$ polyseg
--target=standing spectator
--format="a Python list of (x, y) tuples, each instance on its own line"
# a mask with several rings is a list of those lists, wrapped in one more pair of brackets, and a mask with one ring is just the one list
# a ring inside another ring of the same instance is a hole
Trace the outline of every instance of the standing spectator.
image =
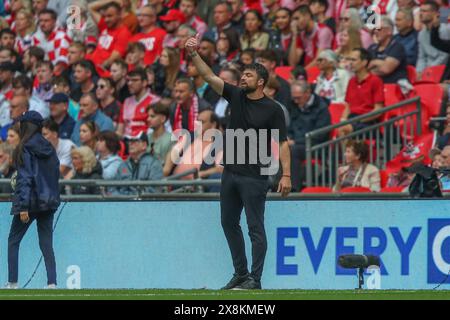
[(33, 89), (31, 80), (28, 77), (23, 75), (19, 75), (13, 79), (13, 89), (14, 95), (22, 95), (26, 96), (29, 100), (29, 110), (38, 112), (44, 120), (50, 116), (50, 111), (48, 106), (45, 102), (41, 100), (36, 96), (31, 94)]
[(312, 0), (309, 7), (313, 15), (316, 22), (323, 24), (329, 27), (333, 32), (334, 33), (336, 33), (336, 22), (333, 17), (330, 17), (325, 14), (328, 10), (329, 4), (328, 0)]
[(262, 31), (263, 25), (263, 20), (262, 16), (258, 11), (254, 10), (250, 10), (246, 12), (244, 17), (245, 25), (244, 33), (240, 36), (241, 47), (242, 49), (253, 48), (256, 50), (263, 50), (267, 49), (269, 42), (269, 33)]
[(78, 86), (75, 90), (71, 91), (71, 97), (74, 101), (79, 102), (82, 95), (88, 93), (95, 93), (96, 87), (96, 83), (95, 85), (94, 80), (96, 75), (95, 68), (91, 60), (82, 60), (75, 64), (74, 71), (74, 78), (75, 82)]
[(67, 139), (63, 139), (59, 138), (59, 126), (55, 121), (51, 119), (46, 119), (43, 123), (42, 133), (45, 139), (49, 141), (55, 149), (60, 163), (60, 173), (62, 177), (68, 174), (72, 168), (71, 150), (76, 147), (71, 140)]
[(343, 69), (337, 67), (338, 65), (338, 56), (331, 50), (326, 49), (320, 53), (317, 60), (317, 64), (321, 72), (317, 79), (317, 83), (315, 88), (315, 92), (317, 95), (327, 99), (330, 103), (341, 103), (345, 101), (345, 99), (348, 83), (350, 79), (350, 73)]
[(353, 27), (344, 28), (339, 34), (338, 32), (338, 46), (336, 52), (338, 55), (339, 62), (339, 66), (343, 69), (350, 71), (350, 68), (348, 58), (353, 50), (357, 48), (361, 48), (362, 46), (360, 34), (359, 30)]
[(355, 141), (351, 140), (346, 143), (345, 156), (346, 165), (338, 168), (338, 179), (334, 188), (335, 192), (347, 187), (364, 187), (368, 188), (373, 192), (379, 192), (381, 188), (380, 183), (380, 176), (379, 169), (373, 165), (369, 163), (369, 146), (363, 141)]
[(292, 41), (289, 53), (289, 62), (291, 66), (296, 66), (301, 60), (303, 56), (304, 59), (304, 64), (306, 67), (315, 65), (317, 56), (322, 50), (331, 48), (334, 36), (332, 30), (328, 27), (314, 21), (311, 11), (307, 5), (302, 5), (296, 9), (292, 16), (292, 30), (295, 41)]
[[(421, 79), (423, 70), (427, 67), (446, 64), (448, 60), (449, 54), (446, 52), (441, 51), (431, 45), (430, 35), (433, 22), (439, 14), (439, 6), (433, 1), (425, 1), (420, 7), (420, 15), (421, 21), (424, 25), (418, 36), (419, 47), (418, 58), (416, 67), (418, 80)], [(450, 27), (446, 24), (441, 24), (439, 28), (439, 34), (441, 39), (446, 40), (450, 40)]]
[(170, 9), (166, 15), (160, 17), (160, 20), (163, 21), (164, 28), (167, 32), (163, 42), (163, 48), (171, 47), (173, 48), (178, 46), (178, 39), (176, 35), (178, 29), (181, 25), (185, 23), (185, 17), (183, 13), (177, 9)]
[(82, 96), (80, 100), (80, 105), (81, 119), (77, 120), (72, 134), (71, 139), (76, 145), (80, 145), (80, 128), (82, 124), (90, 120), (95, 122), (99, 128), (100, 132), (106, 131), (110, 131), (114, 130), (112, 120), (103, 113), (99, 108), (99, 104), (94, 93), (87, 93)]
[(149, 150), (148, 151), (150, 154), (161, 162), (162, 166), (164, 166), (165, 161), (167, 153), (168, 153), (173, 145), (173, 143), (171, 140), (171, 133), (167, 132), (165, 127), (165, 123), (169, 120), (170, 112), (168, 107), (160, 103), (158, 103), (148, 108), (148, 117), (147, 122), (148, 126), (152, 131), (148, 135)]
[(207, 24), (197, 15), (197, 4), (198, 0), (182, 0), (180, 1), (180, 5), (179, 7), (181, 12), (184, 14), (186, 21), (185, 23), (191, 27), (199, 34), (201, 38), (207, 30), (208, 28)]
[(180, 70), (180, 53), (178, 49), (174, 48), (164, 48), (161, 57), (158, 62), (155, 66), (155, 88), (156, 94), (164, 98), (166, 97), (170, 98), (172, 95), (172, 91), (174, 88), (175, 80), (183, 74)]
[[(328, 110), (328, 105), (325, 100), (313, 93), (310, 85), (306, 83), (293, 82), (291, 85), (292, 104), (290, 115), (291, 121), (288, 130), (289, 143), (291, 151), (291, 164), (292, 184), (293, 190), (301, 190), (304, 176), (303, 172), (304, 168), (303, 162), (306, 158), (306, 141), (305, 137), (308, 132), (327, 126), (331, 124), (330, 114)], [(327, 141), (329, 137), (327, 132), (318, 136), (314, 136), (313, 145)]]
[(419, 43), (418, 45), (418, 34), (413, 25), (414, 21), (413, 12), (409, 9), (399, 9), (396, 15), (395, 25), (398, 31), (398, 32), (394, 37), (394, 41), (403, 45), (406, 55), (407, 60), (407, 64), (415, 66), (417, 61)]
[[(346, 107), (342, 116), (341, 121), (345, 121), (348, 119), (364, 114), (379, 110), (384, 106), (384, 86), (382, 80), (377, 76), (368, 72), (368, 66), (370, 62), (370, 53), (364, 49), (360, 48), (352, 51), (351, 55), (349, 58), (351, 62), (351, 68), (355, 75), (353, 78), (351, 78), (348, 85), (345, 99), (346, 103)], [(358, 122), (351, 125), (344, 126), (338, 129), (340, 136), (346, 135), (352, 132), (369, 126), (377, 122), (379, 116), (377, 116), (368, 118), (363, 121)]]
[(23, 10), (20, 10), (17, 14), (15, 19), (16, 31), (17, 34), (14, 47), (17, 52), (21, 55), (28, 49), (32, 46), (33, 42), (33, 34), (36, 28), (33, 20), (33, 16), (31, 12)]
[(281, 8), (276, 11), (273, 25), (272, 30), (270, 36), (269, 48), (275, 50), (279, 58), (283, 63), (283, 65), (288, 65), (288, 54), (290, 46), (292, 40), (291, 23), (291, 17), (292, 13), (289, 9), (285, 8)]
[(52, 62), (55, 67), (54, 71), (58, 76), (67, 67), (68, 61), (67, 57), (70, 40), (65, 32), (57, 28), (56, 21), (57, 23), (57, 16), (56, 12), (50, 9), (44, 9), (39, 14), (39, 22), (40, 32), (37, 32), (33, 37), (33, 46), (40, 46), (46, 53), (47, 59)]
[(105, 78), (100, 78), (97, 84), (96, 96), (99, 101), (100, 107), (104, 114), (113, 120), (114, 126), (118, 125), (121, 106), (120, 102), (115, 98), (115, 85), (112, 79), (103, 77)]
[(76, 121), (68, 114), (69, 102), (69, 98), (66, 94), (62, 93), (55, 93), (47, 102), (49, 103), (50, 115), (51, 120), (55, 122), (58, 126), (58, 136), (62, 139), (70, 139), (74, 129)]
[(117, 98), (121, 104), (124, 102), (126, 98), (130, 97), (131, 95), (128, 88), (127, 81), (128, 65), (124, 60), (120, 59), (112, 63), (110, 71), (112, 80), (114, 81), (116, 86)]
[(275, 51), (271, 50), (264, 50), (257, 53), (256, 62), (261, 64), (265, 67), (269, 74), (269, 77), (275, 77), (279, 83), (280, 87), (276, 94), (275, 93), (274, 99), (286, 106), (290, 103), (291, 99), (290, 85), (287, 81), (275, 74), (275, 69), (277, 65), (277, 57)]
[(128, 136), (133, 136), (142, 131), (146, 132), (148, 128), (147, 123), (148, 114), (147, 111), (148, 106), (155, 102), (147, 87), (147, 75), (143, 69), (137, 69), (128, 73), (128, 85), (130, 92), (132, 95), (124, 101), (123, 106), (120, 111), (119, 121), (116, 132), (119, 137)]
[(97, 139), (99, 133), (99, 129), (95, 122), (91, 120), (89, 120), (81, 124), (79, 131), (80, 130), (79, 134), (80, 138), (80, 144), (83, 146), (87, 146), (93, 150), (95, 152), (96, 149)]
[[(148, 138), (144, 131), (137, 135), (129, 138), (129, 158), (121, 165), (115, 178), (117, 180), (127, 180), (131, 181), (142, 180), (149, 181), (162, 179), (163, 175), (161, 163), (147, 152), (148, 146)], [(137, 192), (136, 188), (130, 187), (122, 187), (117, 189), (120, 194), (132, 194)], [(152, 187), (146, 187), (144, 191), (151, 193), (157, 191)]]
[(108, 180), (114, 179), (117, 175), (119, 168), (123, 162), (121, 158), (117, 154), (120, 150), (120, 139), (114, 132), (110, 131), (106, 131), (99, 134), (98, 141), (96, 149), (100, 163), (102, 167), (102, 173), (103, 179)]
[(400, 80), (407, 79), (407, 69), (406, 71), (407, 64), (405, 48), (393, 38), (394, 25), (388, 16), (381, 16), (381, 25), (379, 29), (375, 29), (375, 35), (377, 39), (377, 43), (369, 47), (369, 51), (372, 57), (372, 58), (369, 64), (369, 71), (378, 76), (382, 79), (384, 83), (396, 83)]
[(52, 62), (48, 61), (41, 61), (37, 66), (37, 75), (38, 84), (33, 90), (33, 94), (39, 98), (43, 101), (46, 101), (52, 97), (53, 93), (52, 83), (51, 83), (53, 76), (53, 72), (54, 68)]
[[(72, 164), (73, 169), (64, 177), (65, 179), (84, 180), (98, 180), (102, 179), (102, 167), (99, 161), (96, 159), (94, 151), (90, 148), (86, 146), (82, 146), (71, 150)], [(91, 195), (100, 193), (99, 187), (95, 186), (75, 185), (70, 186), (72, 194), (84, 194)]]
[(122, 24), (122, 10), (120, 6), (117, 2), (109, 2), (102, 8), (103, 10), (102, 18), (97, 11), (98, 9), (95, 2), (89, 5), (89, 10), (95, 22), (98, 23), (100, 32), (97, 46), (94, 52), (86, 56), (87, 59), (91, 60), (98, 69), (100, 75), (107, 70), (116, 59), (123, 58), (125, 55), (128, 43), (131, 38), (131, 34), (127, 27)]
[(158, 27), (156, 20), (156, 12), (154, 7), (150, 5), (147, 5), (140, 8), (137, 15), (140, 29), (140, 32), (136, 33), (130, 40), (132, 42), (136, 42), (138, 41), (144, 44), (145, 48), (145, 54), (144, 61), (146, 65), (153, 64), (159, 57), (163, 49), (163, 40), (167, 33), (164, 29)]

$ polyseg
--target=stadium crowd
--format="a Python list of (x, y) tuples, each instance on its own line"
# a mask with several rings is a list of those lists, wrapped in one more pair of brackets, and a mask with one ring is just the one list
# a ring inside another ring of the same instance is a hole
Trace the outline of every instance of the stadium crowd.
[[(344, 105), (339, 122), (381, 109), (387, 105), (385, 87), (395, 85), (404, 99), (417, 83), (431, 81), (437, 88), (442, 102), (439, 114), (449, 120), (430, 155), (430, 145), (409, 157), (407, 165), (431, 156), (434, 166), (450, 166), (450, 112), (446, 108), (449, 99), (450, 69), (450, 48), (449, 3), (445, 0), (428, 1), (408, 0), (150, 0), (4, 0), (0, 7), (0, 173), (5, 178), (12, 176), (12, 152), (18, 143), (19, 129), (13, 120), (27, 110), (36, 110), (46, 119), (42, 133), (57, 150), (62, 178), (70, 179), (157, 180), (195, 168), (202, 179), (220, 178), (222, 152), (215, 153), (215, 164), (192, 164), (188, 160), (175, 165), (171, 152), (177, 145), (171, 139), (171, 132), (180, 128), (194, 133), (196, 121), (201, 122), (203, 132), (210, 129), (226, 130), (229, 114), (228, 102), (213, 91), (199, 74), (183, 48), (188, 38), (200, 35), (199, 55), (228, 84), (238, 85), (243, 66), (255, 62), (264, 65), (270, 76), (264, 93), (275, 100), (284, 111), (292, 157), (292, 177), (294, 190), (301, 190), (304, 181), (305, 133), (333, 124), (330, 106), (336, 104)], [(378, 168), (368, 162), (368, 146), (358, 141), (349, 141), (345, 147), (345, 163), (339, 170), (335, 190), (347, 187), (365, 187), (377, 192), (381, 190), (383, 177)], [(387, 187), (407, 187), (412, 178), (403, 165), (392, 171), (387, 179)], [(381, 121), (379, 116), (341, 127), (337, 135), (342, 136)], [(100, 192), (96, 188), (78, 186), (71, 189), (74, 194), (92, 194)], [(129, 187), (110, 189), (110, 193), (129, 194), (137, 191)], [(200, 134), (202, 150), (207, 150), (213, 142)], [(329, 140), (329, 135), (322, 135), (312, 142), (316, 144)], [(189, 151), (179, 157), (195, 153), (194, 140)], [(443, 183), (450, 190), (450, 180), (443, 176)]]

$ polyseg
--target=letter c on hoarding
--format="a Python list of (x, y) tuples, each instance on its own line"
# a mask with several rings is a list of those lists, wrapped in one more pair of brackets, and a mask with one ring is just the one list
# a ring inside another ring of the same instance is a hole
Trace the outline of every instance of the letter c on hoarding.
[(437, 268), (444, 274), (448, 273), (450, 269), (450, 263), (447, 263), (442, 256), (442, 252), (441, 251), (443, 243), (446, 239), (450, 237), (450, 225), (449, 225), (439, 230), (440, 231), (436, 234), (432, 247), (432, 253), (433, 259)]

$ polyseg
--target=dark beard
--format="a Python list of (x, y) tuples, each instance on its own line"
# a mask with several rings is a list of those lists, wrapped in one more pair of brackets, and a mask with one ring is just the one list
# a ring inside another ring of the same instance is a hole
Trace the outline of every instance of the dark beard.
[(249, 94), (255, 92), (257, 88), (255, 87), (247, 87), (243, 89), (246, 94)]

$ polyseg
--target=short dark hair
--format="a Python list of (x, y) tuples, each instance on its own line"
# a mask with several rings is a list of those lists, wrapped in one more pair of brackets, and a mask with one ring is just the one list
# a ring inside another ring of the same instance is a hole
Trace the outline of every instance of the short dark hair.
[(423, 5), (427, 5), (431, 6), (432, 10), (436, 12), (437, 11), (439, 11), (439, 6), (435, 1), (431, 0), (428, 0), (421, 4)]
[(56, 21), (57, 19), (57, 14), (54, 10), (47, 8), (43, 9), (39, 14), (39, 16), (40, 16), (44, 14), (48, 14), (50, 15), (52, 19)]
[(4, 28), (6, 29), (2, 29), (0, 32), (0, 39), (4, 34), (8, 34), (13, 36), (16, 37), (16, 33), (12, 30), (9, 28)]
[(328, 0), (311, 0), (310, 3), (310, 4), (317, 3), (325, 8), (325, 11), (327, 11), (329, 7), (329, 5)]
[(47, 60), (42, 60), (44, 61), (39, 61), (37, 65), (38, 69), (39, 68), (43, 66), (47, 66), (52, 72), (54, 69), (54, 67), (52, 62)]
[(240, 73), (237, 69), (233, 68), (225, 67), (219, 72), (229, 72), (231, 74), (234, 81), (239, 82), (241, 75)]
[(278, 63), (278, 59), (277, 55), (275, 51), (271, 49), (268, 49), (264, 50), (257, 52), (256, 56), (257, 58), (261, 58), (269, 61)]
[(60, 85), (70, 87), (70, 81), (64, 76), (56, 76), (58, 77), (54, 77), (51, 82), (53, 86), (58, 86)]
[(346, 144), (346, 148), (352, 148), (355, 154), (355, 155), (359, 156), (360, 161), (366, 164), (369, 160), (369, 147), (367, 143), (363, 141), (349, 140)]
[(82, 68), (91, 72), (92, 76), (95, 76), (96, 74), (95, 65), (89, 60), (84, 59), (82, 60), (81, 60), (76, 63), (75, 62), (75, 67), (78, 66), (79, 66)]
[(294, 12), (298, 12), (303, 15), (308, 15), (312, 18), (313, 16), (311, 11), (308, 5), (303, 5), (299, 6), (296, 10), (295, 8)]
[(136, 68), (128, 73), (128, 76), (131, 77), (138, 77), (143, 81), (147, 81), (147, 75), (144, 69), (140, 68)]
[(114, 154), (118, 153), (120, 151), (121, 147), (120, 143), (120, 139), (117, 134), (113, 131), (104, 131), (99, 133), (98, 138), (99, 141), (105, 141), (106, 147), (108, 150)]
[(232, 13), (232, 9), (233, 11), (231, 4), (226, 1), (221, 0), (221, 1), (218, 2), (215, 6), (215, 8), (220, 5), (226, 5), (228, 12)]
[(116, 2), (114, 2), (112, 1), (108, 3), (103, 6), (102, 9), (106, 10), (112, 7), (114, 8), (119, 12), (123, 11), (122, 10), (121, 6)]
[(184, 83), (188, 85), (191, 92), (195, 92), (195, 87), (194, 82), (190, 79), (186, 77), (181, 77), (175, 81), (175, 84)]
[(14, 87), (18, 86), (22, 87), (28, 92), (31, 94), (32, 92), (33, 85), (31, 79), (25, 75), (19, 75), (15, 77), (12, 82), (13, 86)]
[(289, 17), (293, 16), (292, 15), (292, 10), (286, 7), (280, 7), (280, 8), (276, 10), (276, 14), (277, 13), (280, 11), (284, 11), (288, 13)]
[(54, 120), (50, 118), (49, 118), (43, 121), (43, 128), (45, 128), (52, 132), (57, 132), (59, 137), (59, 127), (58, 123)]
[(150, 106), (149, 109), (149, 110), (153, 110), (154, 113), (158, 115), (162, 115), (166, 117), (166, 119), (169, 119), (170, 115), (170, 108), (166, 105), (160, 102)]
[(367, 60), (368, 62), (368, 64), (371, 60), (371, 55), (369, 51), (363, 48), (356, 48), (352, 50), (360, 53), (360, 59), (363, 60)]
[(204, 112), (210, 112), (210, 116), (209, 121), (216, 124), (215, 127), (218, 129), (220, 129), (221, 123), (219, 116), (216, 114), (212, 108), (208, 107), (200, 111), (199, 114), (200, 114)]
[(43, 61), (45, 57), (45, 52), (42, 48), (35, 46), (33, 46), (28, 49), (28, 50), (30, 57), (34, 57), (39, 61)]
[(263, 84), (264, 87), (268, 81), (269, 75), (269, 74), (266, 68), (261, 64), (257, 63), (253, 63), (253, 64), (246, 65), (244, 68), (244, 70), (252, 70), (256, 72), (258, 79), (263, 79), (264, 83)]
[(115, 64), (122, 68), (123, 69), (128, 70), (128, 64), (124, 61), (126, 60), (121, 59), (118, 59), (114, 60), (111, 64), (111, 65)]
[(127, 52), (138, 50), (138, 51), (145, 52), (146, 50), (145, 45), (141, 42), (133, 42), (129, 43), (127, 48)]

